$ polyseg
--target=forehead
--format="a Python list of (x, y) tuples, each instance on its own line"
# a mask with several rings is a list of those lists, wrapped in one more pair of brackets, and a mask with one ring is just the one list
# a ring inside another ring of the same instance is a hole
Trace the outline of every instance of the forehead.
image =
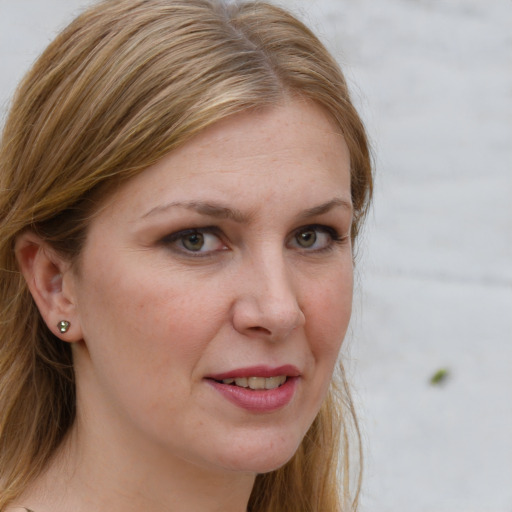
[(345, 199), (350, 203), (350, 159), (348, 149), (340, 130), (323, 109), (312, 103), (299, 100), (290, 100), (276, 107), (249, 111), (234, 115), (208, 128), (129, 181), (116, 192), (109, 203), (119, 206), (125, 202), (129, 213), (144, 214), (160, 202), (189, 199), (204, 200), (216, 199), (244, 206), (293, 194), (316, 201), (315, 195), (324, 195), (331, 189), (345, 195)]
[[(275, 107), (248, 111), (231, 116), (219, 122), (202, 132), (180, 150), (186, 151), (193, 145), (192, 153), (200, 158), (207, 154), (209, 158), (224, 160), (240, 157), (252, 157), (261, 159), (284, 158), (292, 159), (306, 148), (310, 150), (313, 158), (320, 158), (327, 156), (321, 152), (330, 153), (346, 149), (346, 144), (339, 128), (321, 106), (308, 101), (296, 99), (289, 99), (284, 103)], [(226, 160), (221, 166), (229, 165)]]

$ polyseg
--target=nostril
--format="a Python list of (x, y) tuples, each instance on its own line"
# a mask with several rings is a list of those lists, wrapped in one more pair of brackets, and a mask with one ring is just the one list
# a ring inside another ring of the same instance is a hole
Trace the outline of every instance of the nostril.
[(255, 327), (250, 327), (249, 330), (256, 333), (260, 333), (268, 335), (272, 334), (271, 333), (271, 331), (263, 327), (257, 326), (253, 326)]

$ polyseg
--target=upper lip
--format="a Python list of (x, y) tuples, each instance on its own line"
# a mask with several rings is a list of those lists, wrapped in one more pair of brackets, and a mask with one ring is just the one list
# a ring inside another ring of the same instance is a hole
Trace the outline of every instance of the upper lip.
[(297, 377), (301, 374), (297, 367), (288, 364), (283, 366), (273, 367), (262, 365), (235, 369), (216, 374), (208, 375), (207, 378), (220, 381), (226, 379), (232, 378), (255, 377), (262, 377), (267, 378), (280, 376)]

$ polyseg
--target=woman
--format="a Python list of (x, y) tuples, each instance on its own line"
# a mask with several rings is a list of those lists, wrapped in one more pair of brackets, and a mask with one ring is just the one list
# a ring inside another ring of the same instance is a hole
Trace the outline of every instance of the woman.
[[(108, 0), (83, 13), (49, 46), (19, 87), (4, 130), (0, 155), (2, 322), (0, 357), (0, 510), (66, 511), (135, 510), (256, 512), (338, 511), (357, 507), (357, 489), (352, 497), (347, 426), (355, 419), (341, 368), (333, 372), (351, 312), (353, 246), (371, 197), (372, 177), (366, 136), (338, 66), (312, 33), (290, 14), (262, 2), (224, 3), (219, 0)], [(338, 436), (342, 434), (342, 463), (338, 472)]]

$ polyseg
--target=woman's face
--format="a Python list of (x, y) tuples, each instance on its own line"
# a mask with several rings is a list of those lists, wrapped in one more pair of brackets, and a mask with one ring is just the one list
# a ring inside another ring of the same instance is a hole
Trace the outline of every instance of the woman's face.
[(79, 423), (84, 430), (99, 424), (103, 435), (115, 442), (122, 439), (125, 449), (151, 450), (167, 458), (208, 469), (263, 472), (275, 469), (291, 458), (317, 413), (324, 398), (351, 313), (353, 275), (350, 230), (352, 220), (349, 153), (342, 135), (318, 106), (291, 99), (276, 109), (238, 114), (210, 128), (121, 187), (92, 221), (79, 268), (69, 282), (83, 339), (73, 346), (77, 377)]

